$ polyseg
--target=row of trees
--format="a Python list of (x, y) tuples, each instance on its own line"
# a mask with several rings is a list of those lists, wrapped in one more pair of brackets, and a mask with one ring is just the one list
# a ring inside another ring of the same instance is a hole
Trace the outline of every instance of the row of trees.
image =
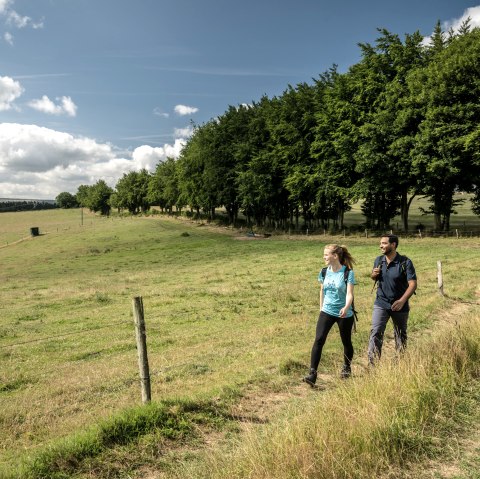
[(18, 200), (12, 201), (6, 200), (8, 201), (0, 201), (0, 212), (10, 212), (23, 211), (38, 210), (53, 209), (58, 206), (50, 201), (34, 200)]
[(285, 228), (302, 220), (305, 227), (343, 227), (343, 216), (353, 202), (363, 200), (362, 210), (369, 228), (386, 229), (395, 216), (401, 215), (403, 228), (408, 231), (408, 213), (412, 199), (418, 195), (428, 197), (431, 206), (427, 212), (435, 216), (435, 230), (448, 230), (450, 217), (455, 208), (454, 192), (460, 190), (474, 193), (473, 211), (480, 215), (480, 29), (471, 30), (467, 21), (457, 33), (444, 33), (438, 23), (429, 44), (425, 45), (421, 33), (407, 34), (403, 41), (395, 34), (382, 29), (374, 45), (360, 44), (362, 59), (342, 75), (334, 66), (310, 84), (290, 85), (280, 97), (263, 97), (252, 105), (230, 106), (223, 115), (195, 127), (178, 160), (169, 159), (158, 164), (153, 174), (143, 171), (126, 173), (112, 190), (102, 180), (92, 186), (81, 186), (75, 197), (79, 204), (104, 214), (112, 207), (136, 213), (157, 204), (165, 210), (188, 208), (214, 217), (216, 208), (225, 207), (230, 222), (235, 223), (240, 212), (257, 225), (272, 225)]

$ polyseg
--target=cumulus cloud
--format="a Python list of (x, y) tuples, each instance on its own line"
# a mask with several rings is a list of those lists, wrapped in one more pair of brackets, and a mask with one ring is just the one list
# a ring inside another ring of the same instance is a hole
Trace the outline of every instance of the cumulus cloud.
[[(463, 23), (470, 19), (469, 24), (471, 28), (480, 27), (480, 6), (470, 7), (471, 8), (466, 9), (461, 17), (448, 20), (442, 23), (441, 27), (444, 32), (448, 32), (451, 31), (455, 33), (457, 32)], [(426, 36), (423, 42), (427, 46), (431, 40), (431, 36)]]
[(43, 95), (41, 99), (36, 99), (29, 102), (28, 105), (32, 108), (36, 110), (47, 114), (60, 115), (66, 114), (66, 115), (74, 117), (76, 116), (77, 107), (70, 97), (63, 96), (55, 99), (60, 103), (56, 104), (45, 95)]
[(183, 116), (193, 114), (199, 111), (199, 109), (195, 107), (188, 106), (179, 104), (174, 107), (174, 109), (175, 113), (181, 116)]
[(184, 138), (189, 137), (191, 136), (193, 132), (193, 128), (191, 127), (188, 127), (184, 128), (175, 128), (174, 133), (176, 138)]
[(16, 108), (14, 102), (17, 98), (21, 96), (24, 90), (20, 83), (16, 81), (9, 77), (5, 76), (6, 77), (0, 77), (0, 111), (4, 111), (14, 109)]
[(470, 24), (471, 28), (480, 27), (480, 6), (474, 6), (476, 7), (471, 7), (465, 10), (464, 14), (460, 18), (454, 19), (444, 22), (442, 26), (445, 31), (449, 31), (451, 28), (455, 32), (457, 32), (461, 25), (470, 17)]
[(0, 176), (2, 180), (0, 188), (4, 196), (45, 198), (54, 199), (61, 191), (70, 191), (74, 194), (80, 184), (92, 184), (101, 179), (114, 184), (132, 161), (127, 158), (119, 158), (111, 145), (99, 143), (90, 138), (76, 137), (69, 134), (38, 126), (9, 123), (1, 123), (0, 128)]
[(182, 149), (186, 142), (184, 139), (176, 139), (173, 145), (165, 144), (164, 147), (153, 147), (146, 145), (139, 146), (134, 150), (132, 156), (136, 171), (137, 170), (144, 168), (150, 171), (153, 171), (158, 163), (164, 161), (168, 158), (178, 158)]
[(103, 178), (112, 188), (127, 171), (138, 171), (143, 168), (153, 172), (157, 164), (169, 157), (177, 158), (186, 141), (178, 138), (173, 145), (166, 144), (159, 149), (144, 145), (127, 154), (122, 154), (110, 144), (98, 142), (94, 139), (74, 136), (70, 134), (35, 125), (30, 125), (11, 123), (0, 123), (0, 190), (5, 197), (53, 199), (62, 191), (76, 192), (79, 186), (83, 184), (91, 185)]
[(14, 42), (13, 41), (13, 35), (8, 32), (7, 31), (4, 35), (4, 40), (9, 44), (13, 46)]

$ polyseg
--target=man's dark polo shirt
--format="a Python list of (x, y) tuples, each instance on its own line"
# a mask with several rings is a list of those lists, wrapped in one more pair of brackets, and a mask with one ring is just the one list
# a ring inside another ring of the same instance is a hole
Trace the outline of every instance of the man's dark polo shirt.
[[(386, 259), (383, 254), (375, 259), (374, 266), (381, 265), (381, 273), (377, 282), (378, 286), (376, 299), (374, 304), (384, 309), (390, 310), (392, 303), (402, 297), (408, 287), (408, 280), (417, 280), (415, 269), (411, 260), (407, 259), (405, 263), (405, 257), (402, 257), (397, 253), (394, 259), (387, 265)], [(402, 312), (409, 312), (408, 299), (401, 311)], [(403, 259), (405, 272), (402, 269), (401, 259)]]

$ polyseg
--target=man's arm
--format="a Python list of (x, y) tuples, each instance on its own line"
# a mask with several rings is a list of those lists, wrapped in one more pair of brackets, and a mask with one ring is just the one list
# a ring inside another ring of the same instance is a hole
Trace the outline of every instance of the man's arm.
[(393, 302), (392, 307), (392, 311), (400, 311), (403, 307), (407, 301), (414, 293), (417, 288), (417, 280), (412, 279), (408, 281), (408, 287), (404, 294), (403, 294), (401, 298)]

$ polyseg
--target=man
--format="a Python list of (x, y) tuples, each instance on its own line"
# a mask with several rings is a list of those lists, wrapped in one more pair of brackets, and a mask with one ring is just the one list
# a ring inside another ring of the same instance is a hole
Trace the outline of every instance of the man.
[(391, 318), (393, 322), (396, 352), (400, 352), (405, 349), (407, 340), (407, 324), (409, 313), (409, 299), (414, 293), (417, 287), (417, 281), (415, 269), (410, 259), (397, 253), (399, 238), (395, 235), (390, 234), (381, 236), (380, 247), (383, 254), (375, 259), (371, 277), (378, 286), (372, 316), (372, 324), (368, 348), (368, 357), (370, 366), (374, 364), (375, 359), (380, 359), (383, 342), (383, 337), (387, 322)]

